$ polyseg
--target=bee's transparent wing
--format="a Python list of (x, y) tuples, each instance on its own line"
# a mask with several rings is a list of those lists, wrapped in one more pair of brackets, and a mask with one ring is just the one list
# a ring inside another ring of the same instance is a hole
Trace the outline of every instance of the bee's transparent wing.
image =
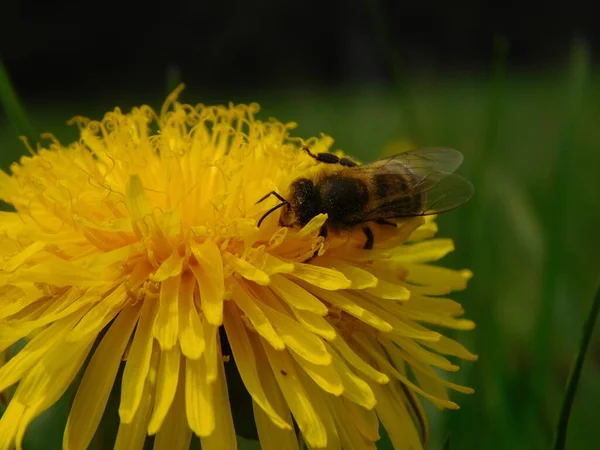
[(360, 217), (355, 217), (355, 222), (365, 222), (380, 219), (390, 219), (426, 215), (438, 214), (449, 211), (467, 202), (473, 194), (474, 190), (473, 185), (462, 176), (452, 173), (459, 167), (463, 160), (462, 154), (456, 150), (443, 148), (426, 148), (406, 152), (369, 164), (351, 168), (360, 172), (367, 172), (371, 175), (385, 177), (387, 194), (373, 201), (368, 211), (362, 213)]
[(440, 172), (453, 173), (462, 163), (464, 159), (462, 153), (455, 149), (439, 147), (429, 147), (403, 152), (374, 162), (353, 167), (352, 170), (371, 172), (379, 172), (383, 171), (394, 172), (400, 171), (405, 173), (408, 167), (413, 172), (420, 172), (427, 173), (435, 171)]

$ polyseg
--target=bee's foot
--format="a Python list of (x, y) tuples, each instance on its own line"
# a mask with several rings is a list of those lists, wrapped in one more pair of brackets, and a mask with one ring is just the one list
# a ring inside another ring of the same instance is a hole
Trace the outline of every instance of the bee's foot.
[(364, 245), (364, 249), (370, 250), (373, 248), (374, 242), (374, 236), (372, 230), (367, 226), (366, 226), (362, 229), (367, 238), (367, 240)]

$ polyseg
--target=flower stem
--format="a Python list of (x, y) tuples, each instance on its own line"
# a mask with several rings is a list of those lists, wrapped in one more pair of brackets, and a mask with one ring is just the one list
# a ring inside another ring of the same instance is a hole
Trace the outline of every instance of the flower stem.
[(555, 437), (553, 447), (554, 450), (561, 450), (565, 449), (568, 422), (575, 396), (587, 350), (592, 336), (596, 320), (600, 310), (600, 286), (599, 286), (594, 299), (589, 313), (585, 323), (577, 355), (573, 365), (567, 382), (565, 395), (564, 395), (557, 424)]
[(9, 119), (19, 136), (25, 136), (30, 142), (35, 142), (37, 136), (25, 110), (11, 81), (8, 72), (1, 58), (0, 60), (0, 103), (4, 108)]

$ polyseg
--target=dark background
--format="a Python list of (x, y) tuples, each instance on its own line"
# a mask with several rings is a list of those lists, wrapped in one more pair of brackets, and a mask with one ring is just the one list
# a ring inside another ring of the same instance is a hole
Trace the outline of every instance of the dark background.
[(585, 37), (594, 49), (600, 33), (589, 1), (547, 2), (462, 0), (458, 2), (436, 1), (317, 1), (237, 0), (223, 1), (175, 0), (158, 2), (116, 1), (93, 2), (13, 0), (3, 6), (0, 34), (1, 54), (23, 96), (37, 99), (89, 95), (90, 88), (97, 92), (154, 89), (163, 82), (165, 72), (170, 65), (177, 65), (187, 82), (220, 90), (267, 89), (301, 85), (324, 86), (380, 82), (390, 79), (390, 69), (380, 21), (385, 20), (393, 50), (406, 75), (485, 72), (490, 67), (493, 37), (500, 34), (510, 42), (510, 65), (520, 70), (537, 70), (559, 66), (567, 56), (571, 39), (575, 36)]

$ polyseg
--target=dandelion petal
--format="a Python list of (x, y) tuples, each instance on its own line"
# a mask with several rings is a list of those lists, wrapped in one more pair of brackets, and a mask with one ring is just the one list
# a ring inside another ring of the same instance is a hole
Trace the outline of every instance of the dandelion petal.
[(64, 341), (68, 330), (84, 316), (86, 310), (80, 310), (67, 317), (56, 322), (41, 332), (25, 345), (25, 347), (0, 368), (0, 392), (19, 381), (49, 350), (60, 346)]
[(148, 379), (145, 383), (140, 403), (132, 420), (130, 423), (121, 422), (118, 431), (114, 447), (114, 450), (142, 450), (144, 446), (145, 440), (147, 433), (147, 425), (152, 409), (152, 404), (153, 398), (152, 391), (154, 387), (152, 381)]
[(23, 250), (6, 262), (2, 269), (7, 272), (12, 272), (18, 268), (24, 262), (36, 254), (40, 251), (45, 247), (44, 243), (40, 241), (36, 241)]
[(296, 373), (295, 365), (289, 355), (284, 352), (277, 352), (267, 345), (262, 345), (266, 354), (278, 384), (308, 445), (315, 447), (324, 447), (327, 443), (327, 436), (325, 428), (321, 419), (312, 404)]
[(381, 384), (389, 383), (389, 377), (383, 373), (380, 372), (367, 363), (350, 348), (343, 338), (339, 337), (330, 342), (331, 346), (338, 350), (348, 363), (368, 377)]
[(375, 397), (370, 387), (365, 381), (354, 374), (342, 360), (339, 356), (333, 354), (333, 365), (340, 376), (344, 387), (343, 396), (367, 409), (372, 409), (376, 403)]
[(182, 271), (183, 260), (183, 256), (176, 250), (171, 253), (171, 254), (160, 266), (154, 274), (150, 276), (150, 280), (154, 282), (161, 282), (166, 280), (170, 278), (176, 277), (180, 275)]
[(172, 350), (161, 351), (158, 369), (154, 408), (148, 427), (148, 434), (155, 434), (160, 428), (167, 414), (175, 396), (179, 375), (181, 354), (178, 348), (174, 347)]
[(311, 290), (324, 300), (329, 302), (333, 305), (338, 307), (342, 310), (375, 328), (380, 331), (389, 332), (393, 330), (393, 326), (384, 320), (359, 305), (348, 296), (343, 296), (337, 295), (326, 290), (320, 289), (314, 286), (308, 287)]
[(206, 365), (203, 359), (186, 359), (185, 364), (186, 377), (185, 384), (185, 397), (186, 413), (189, 426), (197, 436), (208, 436), (215, 430), (215, 416), (213, 396), (213, 390), (209, 387), (206, 374)]
[(326, 365), (331, 362), (331, 358), (321, 338), (306, 330), (290, 317), (275, 310), (266, 305), (261, 305), (261, 308), (264, 312), (266, 316), (276, 329), (279, 335), (287, 347), (297, 353), (300, 357), (314, 364), (321, 365)]
[(152, 205), (147, 196), (139, 175), (135, 174), (130, 177), (127, 184), (126, 193), (126, 202), (136, 234), (140, 237), (147, 235), (149, 230), (144, 220), (147, 216), (151, 216), (152, 212)]
[(334, 327), (322, 317), (309, 311), (297, 310), (293, 312), (299, 323), (309, 331), (327, 340), (332, 340), (336, 337), (337, 333)]
[(270, 277), (266, 273), (250, 263), (244, 260), (237, 258), (232, 258), (232, 263), (235, 270), (246, 279), (254, 282), (260, 285), (268, 285), (270, 282)]
[(347, 279), (351, 280), (351, 287), (354, 289), (358, 289), (373, 288), (377, 286), (378, 280), (376, 276), (366, 270), (356, 266), (356, 265), (339, 260), (330, 258), (325, 258), (318, 261), (318, 266), (333, 269), (343, 274)]
[(208, 383), (211, 384), (217, 379), (218, 373), (218, 360), (221, 356), (217, 354), (217, 338), (218, 328), (205, 322), (203, 326), (204, 332), (204, 337), (206, 344), (206, 348), (204, 354), (204, 358), (206, 365), (206, 371)]
[(299, 365), (321, 389), (335, 396), (340, 396), (344, 391), (344, 387), (341, 379), (335, 368), (332, 364), (324, 365), (319, 365), (297, 358), (293, 352), (290, 354), (295, 358)]
[(192, 244), (191, 249), (201, 267), (194, 265), (190, 266), (197, 280), (199, 286), (203, 309), (205, 315), (208, 322), (218, 326), (222, 324), (223, 316), (223, 301), (225, 288), (224, 287), (223, 264), (220, 250), (213, 241), (208, 240), (201, 244)]
[(212, 388), (215, 394), (214, 402), (215, 412), (215, 429), (213, 433), (205, 437), (201, 437), (201, 444), (204, 449), (214, 449), (233, 450), (237, 449), (237, 442), (230, 405), (224, 368), (223, 367), (223, 361), (220, 361), (217, 367), (217, 376)]
[(153, 335), (158, 341), (162, 350), (170, 350), (176, 345), (179, 332), (179, 290), (180, 278), (176, 277), (167, 279), (161, 283), (159, 307), (153, 327)]
[(406, 409), (404, 400), (391, 395), (389, 390), (385, 390), (376, 384), (371, 384), (371, 387), (374, 392), (377, 399), (377, 414), (381, 422), (385, 428), (392, 443), (395, 448), (410, 448), (420, 450), (424, 449), (416, 429), (412, 424), (412, 418)]
[(253, 399), (265, 412), (278, 427), (288, 429), (292, 428), (289, 422), (285, 421), (274, 409), (266, 395), (259, 378), (257, 362), (244, 324), (235, 311), (229, 307), (225, 309), (224, 323), (228, 338), (231, 346), (238, 370), (246, 388)]
[(392, 283), (388, 281), (383, 279), (379, 279), (377, 286), (364, 289), (364, 292), (374, 296), (375, 297), (379, 297), (385, 299), (404, 301), (409, 300), (411, 294), (410, 290), (403, 286), (399, 284)]
[(309, 264), (296, 263), (294, 271), (291, 275), (326, 290), (337, 290), (351, 288), (352, 282), (339, 271)]
[(189, 450), (192, 432), (188, 425), (186, 417), (185, 392), (185, 370), (179, 370), (179, 378), (177, 383), (175, 396), (163, 423), (155, 437), (154, 446), (154, 450)]
[(308, 311), (312, 312), (321, 316), (325, 316), (328, 312), (328, 309), (326, 305), (313, 295), (285, 277), (277, 275), (271, 278), (272, 282), (271, 287), (283, 300), (291, 306), (299, 310)]
[(459, 272), (442, 267), (416, 263), (404, 264), (408, 272), (406, 279), (409, 282), (421, 285), (438, 285), (447, 286), (453, 290), (460, 290), (466, 288), (466, 284), (472, 275), (470, 271), (463, 271)]
[(138, 318), (139, 311), (135, 308), (127, 308), (120, 313), (105, 335), (92, 356), (81, 381), (71, 407), (64, 435), (65, 446), (70, 449), (86, 449), (92, 440), (105, 408), (120, 365), (123, 353), (132, 333)]
[(290, 429), (282, 429), (278, 427), (271, 421), (269, 416), (253, 401), (253, 410), (261, 448), (263, 450), (298, 450), (298, 440), (295, 432)]
[(244, 288), (239, 285), (233, 298), (236, 304), (246, 315), (258, 333), (276, 349), (281, 350), (285, 348), (285, 343), (275, 330), (272, 324), (253, 298), (246, 292)]
[(426, 241), (420, 242), (410, 245), (404, 245), (397, 248), (392, 255), (390, 260), (401, 263), (419, 263), (435, 261), (439, 260), (454, 250), (454, 242), (450, 239), (431, 239)]
[(380, 439), (379, 428), (379, 421), (376, 413), (374, 410), (370, 410), (363, 408), (356, 404), (343, 398), (340, 407), (345, 412), (344, 416), (350, 420), (347, 421), (353, 423), (358, 431), (366, 438), (370, 441), (374, 442)]
[(182, 353), (188, 358), (197, 359), (202, 355), (206, 346), (203, 328), (200, 317), (194, 302), (194, 298), (195, 280), (190, 276), (184, 276), (181, 281), (179, 297), (179, 339)]
[(15, 433), (21, 423), (27, 408), (27, 406), (13, 399), (12, 398), (6, 410), (3, 413), (2, 417), (0, 417), (0, 449), (10, 449), (14, 447), (14, 442)]
[(122, 423), (130, 423), (140, 403), (146, 377), (150, 368), (150, 364), (152, 353), (153, 341), (152, 334), (152, 325), (154, 322), (154, 305), (150, 302), (143, 302), (137, 326), (123, 374), (119, 414)]

